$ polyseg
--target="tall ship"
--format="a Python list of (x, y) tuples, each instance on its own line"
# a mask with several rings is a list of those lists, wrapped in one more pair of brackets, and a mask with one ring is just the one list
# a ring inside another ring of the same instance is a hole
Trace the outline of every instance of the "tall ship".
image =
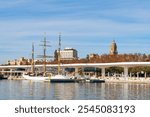
[(60, 53), (61, 47), (61, 34), (59, 34), (59, 39), (58, 50), (58, 54), (57, 52), (58, 56), (58, 67), (57, 74), (56, 75), (52, 75), (50, 78), (50, 82), (55, 83), (59, 82), (62, 83), (60, 82), (64, 83), (73, 82), (77, 82), (80, 80), (75, 79), (72, 77), (65, 75), (62, 74), (61, 69), (61, 65), (60, 67), (61, 61), (61, 57)]
[(25, 78), (27, 80), (44, 81), (49, 80), (49, 77), (46, 71), (46, 57), (47, 59), (46, 52), (46, 47), (49, 46), (45, 43), (47, 43), (46, 38), (47, 37), (44, 37), (43, 46), (42, 44), (43, 48), (43, 53), (45, 54), (41, 55), (43, 59), (43, 72), (39, 74), (41, 75), (36, 74), (35, 69), (34, 54), (34, 44), (32, 44), (32, 58), (31, 67), (31, 71), (29, 72), (23, 73), (23, 78)]
[(41, 81), (49, 81), (54, 83), (59, 82), (76, 82), (77, 80), (70, 77), (66, 75), (62, 75), (60, 66), (60, 56), (61, 40), (61, 36), (59, 33), (59, 41), (58, 56), (58, 68), (57, 72), (58, 71), (56, 75), (54, 75), (50, 73), (48, 73), (46, 67), (46, 63), (48, 57), (50, 57), (46, 55), (46, 47), (50, 45), (47, 45), (47, 42), (45, 37), (43, 42), (45, 43), (41, 46), (43, 46), (44, 53), (41, 57), (43, 58), (43, 72), (41, 77), (41, 75), (37, 75), (35, 71), (35, 67), (34, 56), (34, 44), (32, 44), (32, 61), (31, 68), (31, 72), (27, 73), (25, 73), (23, 74), (23, 78), (27, 79), (25, 80)]

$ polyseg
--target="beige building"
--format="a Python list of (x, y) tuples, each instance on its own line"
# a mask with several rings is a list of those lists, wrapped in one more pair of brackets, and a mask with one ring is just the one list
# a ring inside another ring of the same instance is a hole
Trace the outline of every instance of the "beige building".
[(31, 63), (31, 59), (26, 59), (23, 57), (22, 56), (19, 60), (15, 59), (15, 60), (8, 61), (7, 64), (10, 65), (26, 65)]
[[(65, 48), (64, 50), (60, 50), (60, 59), (63, 60), (73, 60), (78, 59), (78, 53), (76, 49), (72, 48)], [(55, 55), (55, 56), (56, 61), (58, 57)], [(55, 52), (55, 54), (56, 54), (56, 53)]]
[(117, 45), (114, 39), (113, 41), (110, 48), (110, 55), (117, 55), (118, 53), (117, 49)]
[(88, 59), (99, 58), (99, 55), (97, 54), (89, 54)]

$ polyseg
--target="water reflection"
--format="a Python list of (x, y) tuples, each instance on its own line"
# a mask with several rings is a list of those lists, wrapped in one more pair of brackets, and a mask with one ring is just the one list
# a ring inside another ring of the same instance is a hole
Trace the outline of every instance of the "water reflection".
[(1, 80), (0, 83), (0, 99), (12, 99), (19, 100), (17, 99), (32, 100), (130, 100), (149, 100), (150, 98), (150, 84), (130, 83), (81, 83), (59, 83), (39, 82), (33, 82), (25, 80), (20, 81), (10, 80)]

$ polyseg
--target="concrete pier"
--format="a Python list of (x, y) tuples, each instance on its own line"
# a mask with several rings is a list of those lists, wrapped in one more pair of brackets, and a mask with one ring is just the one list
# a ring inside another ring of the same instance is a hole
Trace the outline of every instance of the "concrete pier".
[[(146, 66), (150, 66), (150, 62), (119, 62), (115, 63), (79, 63), (65, 64), (61, 64), (60, 67), (63, 68), (63, 74), (65, 68), (75, 68), (75, 73), (74, 71), (75, 76), (79, 76), (79, 74), (85, 75), (83, 69), (92, 67), (96, 69), (96, 68), (100, 68), (101, 69), (101, 73), (99, 70), (97, 73), (93, 72), (94, 73), (88, 72), (89, 76), (92, 75), (98, 76), (99, 78), (103, 78), (111, 77), (112, 74), (114, 78), (126, 79), (125, 80), (135, 77), (133, 78), (140, 78), (141, 76), (141, 72), (137, 73), (138, 74), (128, 73), (130, 67), (137, 67), (142, 66), (140, 67)], [(25, 71), (31, 71), (31, 65), (16, 65), (12, 66), (0, 66), (0, 74), (1, 74), (9, 78), (18, 78), (22, 76), (22, 74), (24, 71), (18, 71), (15, 69), (21, 68), (25, 69)], [(114, 74), (115, 72), (113, 74), (111, 73), (106, 74), (106, 68), (110, 68), (108, 67), (120, 67), (124, 68), (124, 70), (122, 74), (120, 73), (119, 75), (116, 71), (116, 78)], [(49, 64), (48, 63), (47, 68), (57, 68), (58, 65), (56, 64)], [(150, 76), (150, 74), (147, 74), (144, 70), (142, 73), (142, 78), (146, 78)], [(35, 65), (35, 68), (39, 70), (39, 72), (41, 71), (40, 69), (44, 66), (42, 65)], [(107, 77), (106, 76), (107, 74)]]

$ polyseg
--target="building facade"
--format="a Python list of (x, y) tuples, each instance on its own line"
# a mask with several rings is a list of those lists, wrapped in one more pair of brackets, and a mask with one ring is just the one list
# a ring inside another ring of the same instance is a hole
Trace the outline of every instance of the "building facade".
[[(27, 59), (23, 57), (22, 57), (19, 59), (11, 60), (7, 61), (7, 64), (10, 65), (31, 65), (32, 61), (32, 59)], [(44, 62), (41, 60), (34, 60), (34, 64), (38, 64)]]
[(117, 55), (118, 53), (117, 49), (117, 45), (114, 39), (113, 41), (110, 48), (110, 55)]
[[(60, 60), (73, 60), (78, 59), (78, 53), (76, 49), (72, 48), (65, 48), (64, 50), (60, 50)], [(55, 51), (55, 55), (53, 56), (55, 56), (55, 60), (58, 60), (58, 51)]]
[(9, 65), (26, 65), (30, 64), (32, 60), (30, 59), (26, 59), (23, 57), (22, 56), (19, 60), (15, 59), (16, 60), (11, 60), (10, 62), (10, 60), (6, 63)]
[(95, 58), (93, 59), (98, 58), (99, 58), (99, 55), (97, 54), (89, 54), (87, 59), (90, 59), (88, 60)]

